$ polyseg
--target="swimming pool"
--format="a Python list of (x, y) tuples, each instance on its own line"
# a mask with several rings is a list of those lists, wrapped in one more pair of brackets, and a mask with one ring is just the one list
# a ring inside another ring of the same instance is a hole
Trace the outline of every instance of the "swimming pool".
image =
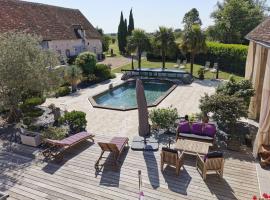
[[(115, 87), (99, 94), (89, 98), (90, 101), (94, 107), (111, 109), (120, 110), (129, 110), (137, 108), (136, 93), (136, 82), (134, 79), (133, 81), (129, 81)], [(149, 106), (155, 106), (161, 102), (176, 86), (173, 82), (169, 81), (153, 80), (143, 80), (143, 83), (148, 107)]]

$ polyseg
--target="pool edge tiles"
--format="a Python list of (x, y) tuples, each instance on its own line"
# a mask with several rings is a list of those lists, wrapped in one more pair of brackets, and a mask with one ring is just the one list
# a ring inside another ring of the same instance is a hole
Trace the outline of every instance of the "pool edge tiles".
[[(125, 111), (136, 110), (137, 108), (137, 106), (129, 107), (117, 107), (102, 105), (98, 104), (95, 99), (97, 97), (103, 95), (108, 92), (112, 90), (114, 90), (122, 86), (127, 83), (137, 81), (135, 80), (129, 80), (127, 81), (126, 81), (113, 87), (112, 89), (108, 89), (88, 98), (89, 101), (94, 108), (98, 108), (112, 110), (121, 111)], [(173, 90), (178, 86), (172, 81), (167, 80), (163, 80), (155, 79), (156, 80), (150, 79), (143, 79), (143, 81), (151, 81), (149, 82), (155, 81), (153, 82), (157, 81), (165, 83), (170, 83), (171, 85), (172, 86), (152, 103), (148, 104), (148, 108), (158, 106)]]

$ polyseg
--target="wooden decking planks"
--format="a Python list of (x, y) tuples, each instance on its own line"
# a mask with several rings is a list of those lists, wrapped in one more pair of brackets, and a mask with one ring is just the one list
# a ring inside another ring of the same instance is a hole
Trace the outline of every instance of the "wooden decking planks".
[[(110, 166), (105, 165), (103, 172), (95, 177), (94, 164), (100, 153), (98, 145), (87, 142), (77, 147), (72, 149), (65, 155), (64, 162), (60, 164), (43, 162), (35, 162), (27, 157), (23, 157), (23, 151), (20, 155), (7, 153), (0, 153), (0, 190), (9, 193), (12, 199), (48, 199), (52, 200), (57, 199), (66, 199), (70, 200), (83, 199), (138, 199), (138, 178), (137, 171), (142, 170), (143, 186), (143, 190), (145, 194), (145, 199), (206, 199), (222, 199), (226, 200), (241, 199), (251, 199), (252, 195), (257, 195), (259, 191), (257, 179), (256, 168), (250, 155), (234, 152), (225, 152), (226, 160), (223, 180), (216, 175), (209, 175), (204, 183), (195, 166), (195, 157), (189, 156), (185, 156), (185, 164), (178, 177), (175, 176), (175, 169), (167, 167), (162, 174), (160, 170), (160, 157), (159, 152), (135, 152), (130, 149), (125, 152), (121, 158), (123, 162), (120, 170), (116, 171), (110, 170)], [(111, 139), (106, 136), (97, 136), (96, 141), (108, 141)], [(23, 163), (21, 167), (16, 168), (16, 163)], [(7, 165), (12, 166), (10, 170), (7, 170)]]

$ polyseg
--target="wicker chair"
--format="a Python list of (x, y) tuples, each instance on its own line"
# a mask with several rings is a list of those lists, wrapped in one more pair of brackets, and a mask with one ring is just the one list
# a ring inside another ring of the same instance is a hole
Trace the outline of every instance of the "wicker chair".
[(176, 169), (176, 173), (178, 177), (180, 170), (184, 163), (184, 152), (180, 153), (180, 156), (179, 154), (176, 150), (165, 148), (163, 148), (161, 154), (161, 171), (165, 170), (164, 169), (164, 164), (171, 165), (169, 166), (174, 166)]
[(260, 150), (259, 148), (259, 153), (260, 163), (262, 167), (267, 167), (265, 166), (270, 165), (270, 145), (261, 145)]
[(198, 154), (197, 155), (196, 168), (200, 170), (204, 181), (206, 178), (207, 172), (210, 171), (214, 171), (218, 174), (219, 174), (222, 179), (223, 175), (224, 163), (225, 161), (223, 157), (213, 158), (208, 158), (204, 161), (202, 157)]

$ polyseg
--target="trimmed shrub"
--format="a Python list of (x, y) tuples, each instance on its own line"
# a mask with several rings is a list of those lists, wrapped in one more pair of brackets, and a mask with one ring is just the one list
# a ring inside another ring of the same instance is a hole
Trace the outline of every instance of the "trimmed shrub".
[(30, 110), (29, 110), (24, 113), (25, 116), (32, 118), (34, 118), (42, 116), (44, 112), (45, 111), (39, 108), (34, 108)]
[(245, 72), (245, 67), (247, 54), (248, 50), (248, 46), (244, 45), (234, 44), (226, 44), (215, 42), (207, 42), (207, 53), (200, 54), (195, 57), (195, 62), (198, 64), (204, 65), (206, 61), (209, 61), (213, 63), (216, 62), (218, 63), (220, 69), (227, 72), (234, 73), (239, 75), (244, 76)]
[(33, 110), (35, 106), (36, 106), (40, 105), (44, 103), (46, 99), (44, 98), (37, 97), (33, 97), (33, 98), (26, 99), (23, 104), (20, 105), (20, 109), (24, 112), (27, 112)]
[(67, 95), (70, 94), (71, 90), (68, 86), (62, 86), (64, 87), (59, 87), (57, 91), (56, 90), (56, 95), (54, 96), (58, 97), (62, 97)]
[(75, 64), (75, 61), (77, 57), (77, 55), (73, 56), (69, 56), (71, 57), (67, 58), (67, 62), (70, 66), (71, 65)]
[(68, 112), (64, 114), (64, 116), (59, 119), (59, 121), (61, 124), (65, 124), (69, 125), (72, 134), (73, 133), (77, 133), (85, 130), (87, 124), (86, 115), (84, 112), (78, 111), (71, 111), (73, 112)]
[(113, 75), (110, 68), (107, 65), (103, 64), (97, 64), (94, 72), (95, 76), (102, 80), (106, 80), (112, 78), (113, 76)]
[(154, 109), (151, 111), (150, 112), (149, 116), (151, 121), (152, 121), (153, 126), (157, 128), (169, 130), (172, 126), (173, 127), (175, 122), (178, 117), (178, 113), (176, 108), (157, 108), (159, 109)]
[(75, 61), (75, 64), (82, 69), (84, 75), (86, 76), (90, 74), (94, 73), (95, 68), (97, 63), (96, 54), (95, 54), (91, 52), (84, 52), (80, 54), (79, 54)]
[(65, 138), (67, 134), (67, 130), (65, 128), (55, 127), (49, 127), (45, 130), (41, 132), (43, 133), (41, 133), (43, 139), (61, 140)]

